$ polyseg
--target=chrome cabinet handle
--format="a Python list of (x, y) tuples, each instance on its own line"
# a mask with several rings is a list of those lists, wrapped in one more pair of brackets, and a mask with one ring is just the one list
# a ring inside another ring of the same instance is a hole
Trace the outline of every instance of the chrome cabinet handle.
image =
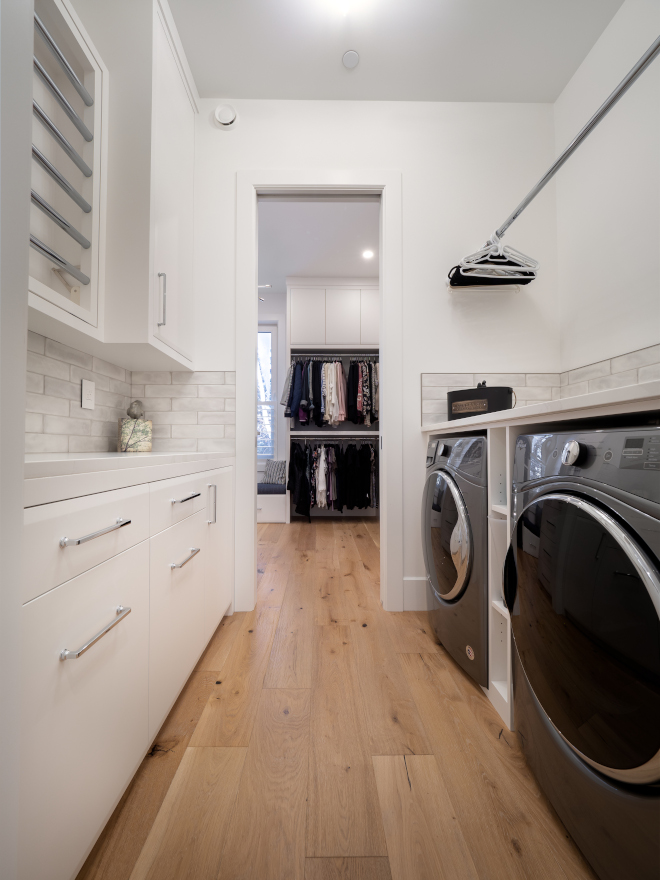
[(59, 542), (60, 547), (64, 548), (69, 546), (82, 544), (106, 534), (119, 529), (132, 523), (130, 519), (126, 520), (118, 517), (116, 524), (77, 539), (62, 537)]
[(127, 616), (131, 613), (131, 607), (125, 607), (121, 605), (116, 608), (116, 618), (84, 645), (76, 651), (70, 651), (66, 649), (62, 650), (60, 654), (60, 660), (63, 661), (71, 659), (77, 659)]
[(162, 272), (158, 272), (158, 278), (163, 278), (163, 285), (162, 308), (162, 322), (158, 322), (157, 326), (166, 326), (166, 302), (167, 298), (166, 283), (166, 273)]
[(200, 497), (201, 493), (197, 492), (185, 497), (181, 499), (176, 499), (174, 498), (170, 499), (171, 504), (182, 503), (186, 502), (195, 498)]
[(212, 515), (212, 519), (207, 520), (208, 524), (215, 524), (217, 521), (217, 484), (208, 484), (208, 488), (213, 490), (213, 498)]
[(190, 555), (180, 563), (171, 563), (170, 566), (171, 569), (181, 568), (185, 566), (191, 559), (199, 553), (201, 548), (191, 548)]

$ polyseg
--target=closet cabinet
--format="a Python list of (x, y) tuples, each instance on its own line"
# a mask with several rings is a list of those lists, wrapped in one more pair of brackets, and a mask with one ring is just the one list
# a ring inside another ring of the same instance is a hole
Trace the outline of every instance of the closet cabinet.
[(289, 323), (289, 343), (293, 346), (335, 347), (339, 346), (374, 347), (379, 346), (380, 303), (379, 298), (378, 281), (373, 279), (348, 280), (340, 279), (297, 279), (287, 278)]

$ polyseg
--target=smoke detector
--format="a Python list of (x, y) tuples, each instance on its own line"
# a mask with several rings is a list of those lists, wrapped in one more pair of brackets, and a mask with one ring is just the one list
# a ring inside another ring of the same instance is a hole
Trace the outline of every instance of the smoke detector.
[(233, 127), (237, 120), (237, 114), (234, 108), (228, 104), (219, 104), (214, 111), (214, 117), (216, 121), (221, 128), (226, 129)]

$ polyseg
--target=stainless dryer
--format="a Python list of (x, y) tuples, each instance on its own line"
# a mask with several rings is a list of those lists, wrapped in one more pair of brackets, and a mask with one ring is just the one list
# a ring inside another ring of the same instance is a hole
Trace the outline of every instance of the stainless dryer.
[(644, 428), (521, 436), (516, 443), (513, 479), (514, 528), (504, 570), (505, 600), (511, 614), (513, 642), (514, 717), (521, 744), (532, 769), (573, 838), (602, 880), (658, 880), (660, 865), (660, 429)]
[(423, 548), (427, 579), (432, 601), (430, 621), (439, 640), (454, 659), (478, 684), (488, 687), (488, 630), (486, 437), (480, 436), (431, 440), (427, 450), (427, 475), (422, 506), (422, 526)]

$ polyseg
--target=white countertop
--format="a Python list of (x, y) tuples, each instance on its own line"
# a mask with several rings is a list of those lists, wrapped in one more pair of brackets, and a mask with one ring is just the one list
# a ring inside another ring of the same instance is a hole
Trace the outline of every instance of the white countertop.
[(24, 477), (30, 479), (114, 470), (157, 466), (171, 464), (181, 464), (187, 462), (208, 462), (212, 464), (218, 460), (219, 467), (224, 463), (235, 458), (234, 453), (157, 453), (128, 453), (109, 452), (105, 453), (60, 453), (26, 454)]
[(510, 424), (565, 420), (573, 418), (587, 418), (601, 415), (630, 412), (639, 412), (660, 409), (660, 380), (653, 381), (566, 398), (449, 421), (423, 426), (421, 430), (423, 434), (454, 432), (479, 429)]

